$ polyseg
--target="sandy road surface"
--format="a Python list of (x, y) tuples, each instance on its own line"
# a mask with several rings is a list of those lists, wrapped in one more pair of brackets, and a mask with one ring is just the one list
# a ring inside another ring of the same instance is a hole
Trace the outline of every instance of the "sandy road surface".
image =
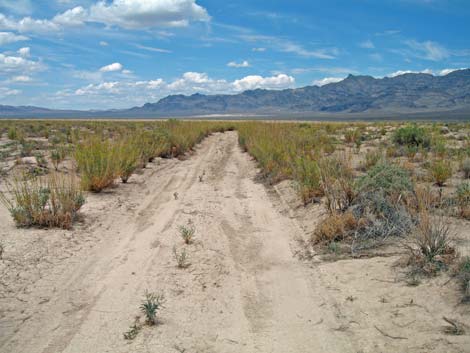
[[(100, 211), (100, 225), (88, 230), (101, 240), (89, 250), (83, 250), (67, 260), (67, 267), (59, 266), (42, 277), (35, 285), (31, 295), (38, 296), (38, 291), (47, 298), (27, 320), (17, 325), (15, 334), (3, 338), (2, 352), (54, 353), (61, 352), (193, 352), (297, 352), (352, 351), (343, 339), (316, 327), (320, 319), (334, 322), (334, 315), (320, 308), (324, 301), (316, 287), (315, 281), (292, 255), (290, 244), (299, 229), (290, 218), (282, 215), (274, 208), (263, 186), (254, 182), (255, 171), (254, 162), (238, 148), (236, 132), (212, 135), (198, 147), (195, 155), (185, 161), (164, 163), (142, 179), (142, 184), (134, 187), (121, 202), (128, 206), (128, 211), (117, 214), (112, 208)], [(130, 344), (121, 337), (139, 313), (140, 301), (146, 289), (164, 293), (167, 299), (166, 308), (161, 314), (161, 324), (157, 327), (145, 327)], [(197, 229), (195, 243), (186, 247), (191, 266), (184, 270), (176, 268), (172, 252), (174, 244), (181, 250), (184, 246), (177, 232), (178, 225), (186, 224), (190, 219)], [(35, 301), (26, 297), (31, 306)]]
[[(121, 185), (107, 194), (91, 195), (84, 211), (85, 221), (71, 232), (24, 230), (17, 237), (34, 239), (26, 244), (17, 244), (18, 251), (27, 254), (21, 263), (29, 263), (26, 268), (10, 259), (9, 268), (3, 269), (14, 286), (1, 293), (0, 352), (34, 353), (85, 352), (89, 353), (120, 352), (199, 352), (228, 353), (277, 352), (282, 353), (406, 351), (406, 347), (414, 347), (416, 351), (425, 351), (440, 346), (431, 342), (435, 334), (424, 327), (425, 336), (419, 341), (389, 339), (375, 330), (376, 323), (386, 330), (396, 330), (398, 326), (386, 326), (398, 307), (379, 303), (382, 292), (389, 293), (392, 283), (364, 282), (364, 266), (360, 262), (335, 264), (312, 268), (294, 257), (295, 238), (304, 234), (297, 222), (261, 184), (255, 182), (255, 163), (238, 148), (236, 132), (212, 135), (196, 148), (194, 155), (184, 161), (162, 160), (151, 165), (142, 175), (134, 176), (129, 185)], [(135, 320), (145, 290), (164, 293), (167, 299), (158, 327), (144, 327), (133, 342), (124, 340), (122, 335)], [(178, 234), (177, 227), (190, 221), (196, 226), (195, 244), (185, 246)], [(174, 246), (187, 251), (191, 265), (186, 269), (178, 269), (172, 252)], [(364, 295), (358, 305), (345, 299), (351, 288)], [(0, 232), (13, 232), (14, 227), (3, 209), (0, 218), (6, 226)], [(379, 283), (377, 297), (366, 297), (368, 287), (372, 292)], [(349, 280), (358, 282), (339, 291)], [(406, 293), (400, 293), (397, 300), (405, 300)], [(37, 252), (40, 247), (48, 249), (46, 253)], [(335, 275), (348, 273), (351, 279)], [(431, 345), (421, 350), (423, 342)], [(464, 347), (466, 338), (458, 343)], [(376, 266), (383, 266), (380, 258)]]

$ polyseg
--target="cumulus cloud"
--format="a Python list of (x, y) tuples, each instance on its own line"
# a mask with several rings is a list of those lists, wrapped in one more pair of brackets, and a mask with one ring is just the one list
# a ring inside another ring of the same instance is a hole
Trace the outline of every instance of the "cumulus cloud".
[(108, 4), (102, 0), (89, 8), (89, 20), (104, 23), (110, 25), (116, 25), (125, 28), (134, 29), (139, 28), (162, 27), (182, 27), (186, 26), (193, 21), (209, 21), (210, 17), (205, 8), (199, 5), (193, 0), (115, 0)]
[(251, 75), (235, 81), (234, 80), (233, 85), (236, 91), (242, 91), (254, 89), (258, 88), (271, 89), (279, 89), (291, 87), (295, 84), (295, 79), (291, 76), (284, 74), (280, 74), (270, 77), (264, 77), (257, 75)]
[(21, 35), (19, 35), (9, 32), (0, 32), (0, 45), (3, 45), (20, 41), (24, 41), (29, 40), (29, 38), (25, 36)]
[(462, 70), (466, 69), (464, 68), (457, 68), (459, 69), (451, 68), (446, 68), (448, 69), (443, 69), (438, 72), (437, 74), (440, 76), (444, 76), (451, 73), (455, 71)]
[(114, 81), (89, 84), (85, 86), (74, 90), (70, 89), (63, 90), (56, 93), (56, 98), (70, 100), (83, 99), (88, 105), (91, 101), (100, 104), (111, 103), (115, 106), (115, 101), (122, 97), (122, 103), (123, 107), (133, 104), (142, 104), (150, 101), (154, 101), (171, 94), (192, 94), (196, 93), (213, 94), (229, 94), (238, 93), (245, 90), (258, 88), (273, 89), (280, 89), (292, 87), (295, 83), (295, 78), (284, 74), (269, 77), (257, 76), (247, 76), (237, 80), (231, 81), (223, 79), (215, 79), (210, 77), (206, 73), (196, 72), (186, 72), (180, 77), (168, 82), (161, 78), (153, 80), (139, 81)]
[(161, 27), (186, 27), (192, 22), (210, 22), (210, 17), (205, 8), (197, 4), (195, 0), (114, 0), (110, 2), (99, 1), (89, 7), (77, 6), (55, 16), (51, 19), (35, 19), (28, 16), (18, 20), (0, 13), (0, 29), (17, 31), (22, 33), (33, 32), (49, 32), (58, 31), (70, 27), (80, 26), (88, 22), (100, 23), (109, 26), (116, 26), (128, 29), (141, 29)]
[(18, 50), (18, 54), (22, 57), (29, 57), (30, 55), (30, 48), (28, 47), (23, 47)]
[(243, 68), (250, 67), (250, 65), (248, 61), (245, 60), (239, 63), (238, 63), (234, 61), (229, 62), (227, 65), (228, 67), (239, 68)]
[(26, 73), (30, 73), (44, 70), (45, 66), (40, 62), (28, 59), (24, 57), (20, 56), (11, 55), (3, 53), (0, 53), (0, 74), (20, 73), (21, 75), (25, 75)]
[(101, 67), (99, 71), (102, 72), (114, 72), (123, 70), (123, 65), (117, 62)]
[(420, 73), (429, 74), (433, 74), (433, 71), (430, 69), (427, 69), (419, 71), (407, 70), (398, 70), (386, 76), (391, 78), (406, 74), (413, 73)]
[(326, 77), (321, 79), (315, 80), (312, 83), (312, 84), (318, 86), (323, 86), (327, 84), (339, 82), (345, 79), (344, 78), (334, 77)]
[(447, 69), (443, 69), (436, 71), (434, 71), (430, 69), (420, 70), (398, 70), (386, 76), (389, 77), (394, 77), (406, 74), (413, 73), (421, 73), (434, 75), (439, 76), (444, 76), (458, 70), (463, 70), (466, 68), (445, 68)]

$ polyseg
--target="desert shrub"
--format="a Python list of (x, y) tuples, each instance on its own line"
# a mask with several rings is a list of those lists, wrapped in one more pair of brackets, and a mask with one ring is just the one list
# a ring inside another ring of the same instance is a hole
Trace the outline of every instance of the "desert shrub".
[(468, 157), (464, 159), (461, 164), (461, 171), (463, 172), (465, 180), (470, 178), (470, 157), (469, 159)]
[(10, 127), (8, 130), (7, 135), (10, 140), (16, 140), (18, 136), (18, 134), (15, 127)]
[(351, 209), (357, 219), (363, 219), (366, 225), (359, 230), (355, 235), (357, 240), (367, 240), (371, 239), (382, 240), (391, 236), (404, 236), (412, 229), (414, 222), (412, 215), (409, 212), (404, 203), (407, 197), (413, 193), (413, 185), (407, 172), (397, 165), (382, 161), (369, 170), (366, 176), (359, 179), (356, 186), (358, 195), (355, 199)]
[(365, 155), (365, 158), (362, 164), (362, 168), (363, 170), (367, 170), (376, 165), (379, 161), (383, 159), (383, 154), (381, 150), (368, 150)]
[(463, 294), (463, 302), (470, 302), (470, 255), (462, 258), (456, 266), (455, 275), (460, 284), (461, 289)]
[(91, 137), (77, 145), (75, 153), (75, 158), (81, 178), (82, 187), (86, 190), (94, 192), (99, 192), (113, 184), (115, 180), (119, 175), (119, 158), (118, 154), (119, 150), (117, 144), (110, 140), (103, 140), (98, 137)]
[(147, 324), (150, 325), (157, 325), (157, 315), (158, 311), (162, 309), (164, 306), (165, 299), (163, 294), (158, 294), (154, 293), (146, 292), (145, 297), (140, 307), (143, 314), (145, 315)]
[(62, 163), (65, 159), (67, 155), (68, 151), (66, 147), (62, 145), (58, 146), (51, 151), (51, 153), (50, 157), (53, 165), (56, 171), (58, 170), (60, 163)]
[(352, 235), (352, 234), (360, 225), (360, 223), (353, 214), (352, 212), (339, 213), (338, 211), (333, 213), (329, 214), (327, 218), (320, 222), (314, 231), (312, 239), (314, 243), (329, 243), (342, 240)]
[(349, 129), (345, 131), (345, 139), (346, 143), (352, 143), (356, 144), (362, 142), (362, 134), (360, 130), (361, 129)]
[(358, 192), (363, 193), (383, 192), (386, 197), (390, 197), (397, 199), (402, 195), (409, 193), (413, 191), (413, 186), (408, 172), (399, 166), (386, 161), (382, 161), (370, 169), (366, 175), (358, 179), (357, 186)]
[(71, 227), (74, 220), (76, 219), (78, 211), (84, 203), (85, 199), (73, 177), (60, 176), (56, 174), (51, 174), (44, 178), (40, 178), (36, 177), (31, 179), (23, 176), (15, 179), (12, 184), (8, 185), (8, 189), (7, 193), (0, 193), (0, 200), (8, 209), (18, 227), (29, 227), (33, 226), (46, 227), (58, 227), (67, 229)]
[(440, 271), (448, 268), (457, 259), (457, 253), (450, 243), (450, 231), (448, 225), (442, 220), (435, 220), (431, 219), (428, 213), (422, 213), (417, 227), (415, 232), (414, 241), (415, 248), (410, 247), (410, 252), (409, 265), (411, 265), (413, 272), (429, 275), (433, 275)]
[(447, 152), (446, 139), (442, 137), (434, 137), (432, 141), (432, 151), (438, 156), (442, 158), (447, 154)]
[(461, 217), (468, 219), (470, 219), (470, 182), (464, 182), (457, 186), (456, 194), (457, 204), (459, 208), (459, 212)]
[(320, 174), (320, 170), (317, 161), (306, 156), (296, 158), (295, 162), (294, 171), (294, 176), (297, 183), (298, 189), (304, 204), (311, 202), (314, 198), (322, 195), (321, 181)]
[(431, 142), (431, 138), (429, 134), (424, 129), (419, 127), (415, 124), (411, 124), (404, 127), (399, 128), (394, 132), (393, 139), (394, 142), (399, 145), (420, 147), (429, 148)]
[(438, 160), (434, 160), (429, 167), (429, 174), (431, 179), (439, 186), (444, 186), (445, 182), (452, 176), (452, 166), (451, 162), (447, 160), (440, 159)]
[(345, 155), (341, 156), (332, 156), (320, 159), (319, 166), (322, 192), (326, 198), (326, 206), (330, 213), (344, 211), (350, 206), (356, 195), (354, 188), (354, 175), (348, 159)]
[(118, 151), (119, 164), (118, 169), (119, 169), (118, 174), (121, 179), (123, 183), (127, 183), (128, 180), (134, 171), (137, 169), (141, 162), (141, 155), (138, 146), (129, 138), (124, 138), (119, 142), (117, 147)]

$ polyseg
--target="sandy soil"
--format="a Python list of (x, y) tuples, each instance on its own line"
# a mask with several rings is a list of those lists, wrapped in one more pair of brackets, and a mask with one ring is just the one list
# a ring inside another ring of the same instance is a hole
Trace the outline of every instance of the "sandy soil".
[[(99, 195), (91, 195), (83, 211), (83, 220), (72, 231), (20, 230), (15, 228), (6, 210), (0, 208), (0, 237), (5, 249), (0, 265), (0, 351), (33, 353), (82, 352), (92, 353), (115, 352), (211, 352), (216, 353), (287, 352), (470, 352), (470, 335), (454, 336), (444, 333), (442, 315), (470, 325), (468, 306), (459, 305), (456, 285), (443, 276), (426, 282), (417, 287), (407, 286), (395, 264), (397, 256), (330, 262), (299, 260), (300, 243), (321, 211), (317, 206), (305, 209), (292, 207), (293, 193), (286, 184), (272, 190), (257, 182), (255, 163), (238, 148), (236, 132), (229, 132), (208, 137), (187, 160), (160, 160), (152, 164), (140, 175), (133, 176), (128, 184)], [(133, 342), (124, 340), (122, 335), (135, 321), (145, 290), (163, 293), (167, 299), (158, 327), (145, 326)], [(185, 246), (178, 234), (178, 226), (192, 222), (196, 229), (195, 243)], [(174, 246), (187, 251), (191, 265), (186, 269), (178, 269), (172, 252)]]

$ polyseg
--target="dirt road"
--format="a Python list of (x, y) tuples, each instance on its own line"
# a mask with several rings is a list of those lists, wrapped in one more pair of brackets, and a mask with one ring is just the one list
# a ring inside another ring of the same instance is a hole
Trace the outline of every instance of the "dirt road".
[[(23, 230), (21, 236), (30, 235), (34, 241), (18, 246), (18, 252), (35, 253), (35, 243), (55, 239), (46, 244), (47, 252), (23, 260), (35, 263), (25, 269), (12, 261), (9, 271), (18, 270), (18, 287), (13, 287), (2, 299), (4, 306), (0, 323), (0, 352), (30, 353), (177, 352), (249, 353), (256, 352), (302, 353), (323, 352), (360, 352), (366, 345), (350, 333), (339, 309), (341, 305), (326, 289), (329, 285), (319, 270), (314, 270), (294, 257), (295, 238), (303, 235), (299, 225), (276, 205), (277, 201), (263, 185), (255, 182), (255, 163), (238, 147), (236, 132), (223, 134), (215, 134), (205, 140), (186, 161), (163, 160), (153, 164), (140, 175), (133, 177), (128, 185), (122, 185), (106, 194), (91, 195), (84, 211), (84, 222), (72, 232)], [(159, 317), (160, 323), (157, 327), (144, 326), (133, 342), (124, 340), (123, 333), (133, 324), (146, 290), (164, 294), (167, 302)], [(195, 244), (185, 246), (178, 234), (178, 226), (192, 222), (196, 229)], [(178, 269), (172, 252), (174, 245), (179, 250), (186, 249), (191, 265), (185, 269)], [(381, 337), (385, 344), (369, 346), (372, 353), (377, 347), (395, 349), (387, 337)], [(1, 231), (8, 234), (15, 227), (3, 212), (0, 220), (9, 226)], [(361, 336), (382, 336), (373, 329)]]

